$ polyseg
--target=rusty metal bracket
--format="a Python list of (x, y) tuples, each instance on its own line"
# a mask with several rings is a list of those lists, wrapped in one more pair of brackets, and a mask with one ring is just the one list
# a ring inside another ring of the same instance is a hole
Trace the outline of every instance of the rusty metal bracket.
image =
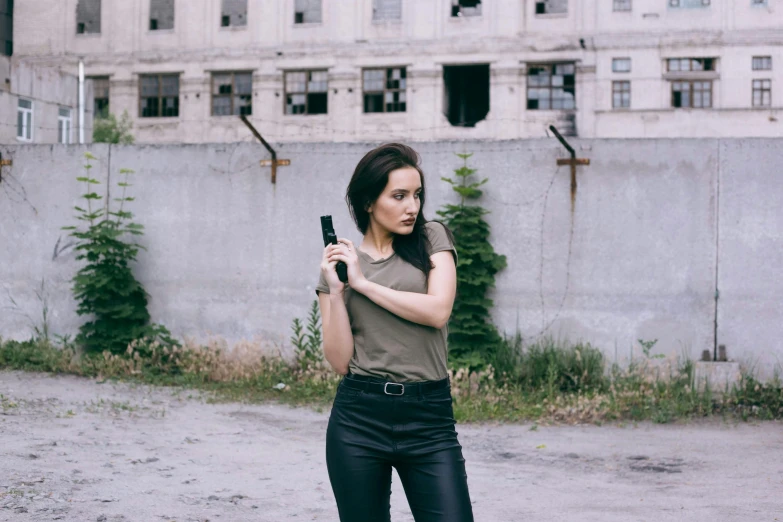
[(570, 166), (571, 178), (571, 192), (572, 210), (575, 199), (577, 189), (576, 166), (581, 165), (585, 166), (590, 165), (590, 159), (586, 158), (577, 158), (575, 150), (573, 148), (558, 131), (552, 124), (549, 128), (560, 142), (568, 151), (571, 157), (567, 159), (557, 158), (557, 166), (562, 166), (566, 165)]
[(290, 160), (286, 159), (278, 160), (276, 152), (248, 120), (244, 114), (239, 117), (254, 135), (264, 146), (268, 150), (272, 157), (271, 160), (261, 160), (259, 164), (263, 167), (266, 166), (271, 166), (271, 181), (274, 185), (276, 182), (277, 166), (286, 166), (290, 165)]
[(2, 159), (2, 155), (0, 152), (0, 182), (1, 184), (3, 180), (2, 175), (2, 167), (7, 166), (12, 166), (13, 164), (12, 160), (8, 159)]

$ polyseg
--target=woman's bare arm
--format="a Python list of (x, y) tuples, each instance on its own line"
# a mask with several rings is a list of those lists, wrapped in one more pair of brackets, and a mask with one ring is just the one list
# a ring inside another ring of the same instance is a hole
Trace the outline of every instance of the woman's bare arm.
[(348, 373), (348, 364), (354, 352), (354, 341), (342, 292), (328, 294), (324, 292), (319, 292), (319, 302), (322, 320), (324, 357), (338, 374), (344, 375)]
[(430, 272), (428, 279), (428, 294), (412, 292), (397, 291), (369, 281), (365, 279), (352, 286), (354, 290), (364, 295), (378, 305), (395, 314), (409, 321), (440, 329), (447, 323), (451, 313), (456, 293), (456, 267), (451, 250), (434, 253), (430, 258), (435, 266)]

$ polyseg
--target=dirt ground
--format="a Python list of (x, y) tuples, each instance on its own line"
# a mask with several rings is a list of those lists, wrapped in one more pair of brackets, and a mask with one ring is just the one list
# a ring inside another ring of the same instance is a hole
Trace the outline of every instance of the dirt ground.
[[(328, 412), (274, 405), (210, 404), (188, 391), (111, 383), (73, 377), (0, 371), (0, 520), (130, 521), (337, 521), (337, 513), (325, 468), (324, 441)], [(783, 521), (783, 423), (735, 424), (711, 421), (679, 425), (571, 426), (495, 425), (457, 425), (467, 464), (470, 489), (476, 521), (657, 521)], [(396, 473), (393, 480), (392, 521), (413, 521)]]

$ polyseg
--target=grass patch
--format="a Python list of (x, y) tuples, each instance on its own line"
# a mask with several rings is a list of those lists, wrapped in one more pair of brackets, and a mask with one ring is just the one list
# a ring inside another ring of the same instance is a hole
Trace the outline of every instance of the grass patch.
[[(660, 423), (713, 416), (746, 420), (783, 419), (783, 384), (778, 376), (767, 382), (760, 382), (744, 371), (740, 384), (724, 395), (698, 390), (693, 386), (694, 363), (686, 358), (647, 356), (636, 360), (626, 368), (607, 364), (601, 352), (588, 344), (571, 344), (550, 339), (525, 347), (518, 338), (505, 340), (505, 347), (497, 352), (507, 359), (499, 364), (506, 370), (498, 373), (491, 366), (480, 372), (470, 372), (465, 369), (450, 371), (455, 416), (459, 422), (494, 421), (534, 421), (539, 424), (554, 423), (601, 423), (611, 421), (650, 421)], [(290, 365), (256, 343), (239, 343), (231, 350), (217, 342), (204, 345), (186, 342), (180, 347), (133, 343), (123, 355), (109, 354), (89, 355), (80, 353), (71, 346), (56, 346), (49, 342), (32, 340), (23, 342), (0, 340), (0, 368), (73, 374), (102, 380), (114, 379), (207, 392), (209, 401), (268, 402), (309, 406), (319, 410), (329, 408), (341, 376), (318, 364)], [(1, 399), (3, 410), (15, 407), (9, 398)], [(118, 403), (111, 406), (117, 410), (132, 410), (132, 406)]]

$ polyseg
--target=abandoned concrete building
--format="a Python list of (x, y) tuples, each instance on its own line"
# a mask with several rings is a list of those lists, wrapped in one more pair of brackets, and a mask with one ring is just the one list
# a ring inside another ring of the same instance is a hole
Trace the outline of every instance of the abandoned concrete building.
[(584, 137), (723, 137), (783, 135), (783, 5), (776, 0), (437, 0), (30, 0), (14, 5), (13, 60), (75, 72), (81, 60), (95, 92), (85, 109), (96, 115), (130, 113), (137, 142), (222, 142), (254, 139), (239, 117), (244, 114), (267, 139), (281, 141), (508, 139), (545, 136), (547, 125), (554, 124), (563, 134)]

